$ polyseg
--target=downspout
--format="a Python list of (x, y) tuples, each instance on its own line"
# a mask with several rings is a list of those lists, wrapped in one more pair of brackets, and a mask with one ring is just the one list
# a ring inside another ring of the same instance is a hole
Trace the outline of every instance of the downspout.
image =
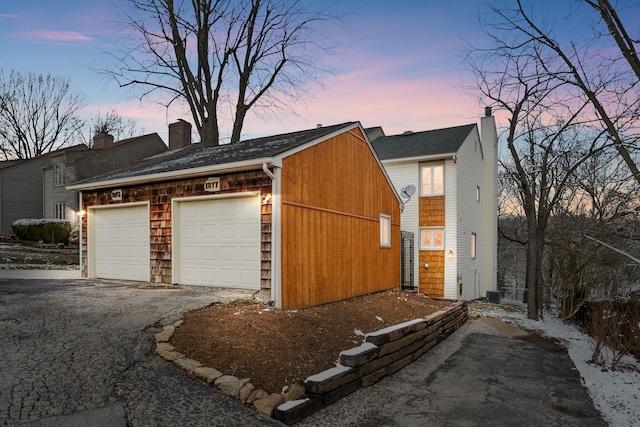
[(83, 209), (82, 202), (82, 191), (79, 191), (79, 208), (78, 213), (80, 213), (79, 218), (79, 233), (78, 237), (79, 251), (79, 265), (80, 277), (88, 277), (85, 275), (83, 275), (83, 250), (82, 252), (83, 244), (83, 226), (84, 216), (82, 213)]
[(272, 188), (271, 203), (272, 209), (271, 240), (271, 300), (276, 308), (282, 308), (281, 272), (280, 271), (281, 262), (280, 249), (280, 197), (279, 181), (276, 176), (280, 174), (274, 165), (275, 174), (269, 169), (267, 163), (263, 163), (262, 168), (265, 173), (272, 181)]

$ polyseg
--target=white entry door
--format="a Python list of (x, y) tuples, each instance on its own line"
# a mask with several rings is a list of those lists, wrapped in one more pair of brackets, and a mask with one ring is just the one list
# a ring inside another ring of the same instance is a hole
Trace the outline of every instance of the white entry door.
[(173, 265), (174, 281), (180, 284), (214, 286), (258, 290), (260, 286), (260, 203), (257, 193), (240, 197), (218, 198), (199, 200), (174, 201), (174, 247)]
[(150, 245), (149, 208), (147, 204), (142, 205), (107, 208), (90, 209), (90, 225), (88, 238), (90, 247), (89, 273), (91, 277), (107, 279), (114, 279), (140, 281), (148, 281), (150, 276)]

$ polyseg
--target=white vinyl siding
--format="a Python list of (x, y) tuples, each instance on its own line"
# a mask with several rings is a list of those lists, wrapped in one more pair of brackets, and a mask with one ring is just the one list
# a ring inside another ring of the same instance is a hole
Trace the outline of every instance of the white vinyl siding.
[[(401, 230), (410, 232), (414, 234), (414, 275), (415, 285), (418, 286), (419, 268), (419, 222), (418, 218), (419, 210), (419, 190), (408, 200), (401, 197), (401, 202), (404, 203), (404, 208), (401, 214)], [(392, 163), (384, 164), (385, 169), (393, 184), (399, 195), (401, 189), (409, 185), (419, 186), (420, 170), (418, 163), (414, 161), (405, 163)]]
[(474, 254), (473, 244), (478, 245), (482, 243), (482, 237), (478, 232), (482, 227), (482, 215), (481, 204), (477, 201), (478, 189), (482, 179), (482, 153), (479, 149), (479, 138), (477, 132), (472, 132), (458, 150), (456, 163), (457, 175), (457, 217), (458, 221), (456, 242), (457, 250), (457, 273), (458, 283), (463, 283), (463, 294), (456, 297), (467, 300), (471, 300), (480, 297), (476, 279), (481, 270), (481, 262), (482, 254), (477, 252)]
[(480, 205), (481, 205), (483, 222), (481, 234), (482, 238), (478, 243), (479, 252), (482, 256), (480, 275), (480, 296), (485, 296), (487, 290), (497, 290), (497, 149), (497, 136), (494, 117), (482, 117), (481, 122), (481, 131), (483, 158)]

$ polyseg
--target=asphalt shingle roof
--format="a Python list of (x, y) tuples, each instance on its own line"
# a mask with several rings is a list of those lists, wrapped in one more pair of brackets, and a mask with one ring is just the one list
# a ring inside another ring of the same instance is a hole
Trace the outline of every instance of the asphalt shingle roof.
[(128, 168), (85, 180), (75, 184), (88, 184), (114, 180), (162, 173), (201, 167), (226, 164), (256, 159), (273, 157), (332, 133), (343, 128), (352, 126), (358, 122), (348, 122), (342, 124), (248, 140), (211, 147), (203, 147), (199, 144), (194, 144), (180, 149), (168, 151), (148, 158)]
[(426, 131), (387, 136), (382, 136), (371, 142), (378, 156), (382, 160), (408, 158), (451, 153), (455, 153), (475, 127), (475, 124), (469, 124), (455, 127)]

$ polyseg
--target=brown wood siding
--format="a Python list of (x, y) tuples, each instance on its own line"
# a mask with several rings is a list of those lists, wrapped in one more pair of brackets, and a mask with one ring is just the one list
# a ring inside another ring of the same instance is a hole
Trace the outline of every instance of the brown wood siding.
[(437, 196), (435, 197), (421, 197), (419, 200), (419, 227), (444, 227), (445, 223), (445, 200), (444, 196)]
[[(444, 298), (444, 268), (445, 256), (444, 251), (435, 251), (420, 251), (419, 260), (420, 264), (419, 291), (422, 294), (435, 298)], [(424, 264), (428, 264), (429, 268), (424, 268)]]
[[(196, 196), (204, 196), (254, 191), (269, 195), (272, 191), (272, 181), (263, 171), (251, 171), (233, 174), (211, 175), (220, 177), (220, 191), (215, 193), (204, 191), (204, 183), (208, 177), (204, 177), (126, 187), (122, 187), (122, 200), (115, 202), (111, 200), (111, 189), (87, 192), (83, 192), (83, 209), (93, 206), (104, 205), (111, 205), (146, 201), (150, 201), (150, 276), (152, 282), (161, 283), (171, 283), (172, 277), (171, 247), (172, 243), (172, 198), (178, 198)], [(262, 205), (261, 212), (262, 245), (261, 250), (261, 289), (271, 289), (271, 205)], [(85, 278), (87, 274), (87, 215), (83, 219), (83, 237), (82, 246), (83, 268), (82, 274)]]
[[(282, 208), (282, 308), (296, 309), (335, 301), (399, 286), (400, 266), (400, 215), (399, 202), (359, 130), (355, 129), (351, 133), (347, 132), (283, 159), (281, 188)], [(380, 248), (380, 213), (391, 216), (391, 248)]]
[[(444, 298), (444, 251), (434, 251), (420, 251), (419, 288), (420, 293), (436, 298)], [(419, 200), (419, 227), (445, 227), (445, 196), (436, 196), (434, 197), (421, 197)], [(429, 264), (429, 268), (424, 268), (424, 264)]]

